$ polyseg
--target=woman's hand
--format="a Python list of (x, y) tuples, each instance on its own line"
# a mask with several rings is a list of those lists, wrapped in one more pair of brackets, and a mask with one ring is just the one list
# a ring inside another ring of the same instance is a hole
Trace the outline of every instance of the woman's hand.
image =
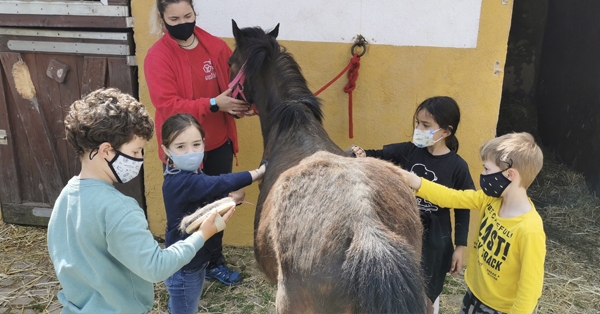
[(230, 88), (224, 92), (216, 97), (215, 98), (216, 102), (219, 107), (219, 111), (226, 112), (232, 115), (239, 117), (244, 117), (246, 113), (250, 110), (250, 105), (242, 100), (236, 99), (231, 97), (232, 89)]
[(452, 256), (452, 261), (449, 273), (452, 275), (455, 275), (461, 272), (463, 267), (463, 251), (465, 247), (466, 246), (456, 246), (456, 248)]

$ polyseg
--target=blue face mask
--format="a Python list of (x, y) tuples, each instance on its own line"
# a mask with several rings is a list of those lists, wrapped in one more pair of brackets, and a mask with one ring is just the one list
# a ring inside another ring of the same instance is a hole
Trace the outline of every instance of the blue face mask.
[(204, 156), (204, 152), (193, 152), (180, 155), (175, 155), (172, 151), (168, 150), (171, 155), (170, 158), (172, 159), (173, 163), (177, 168), (182, 170), (187, 171), (193, 172), (198, 170), (203, 160)]
[(495, 173), (485, 175), (481, 174), (480, 177), (480, 186), (483, 190), (486, 195), (491, 197), (495, 197), (497, 198), (501, 196), (504, 191), (511, 182), (511, 181), (502, 174), (505, 171), (509, 168)]

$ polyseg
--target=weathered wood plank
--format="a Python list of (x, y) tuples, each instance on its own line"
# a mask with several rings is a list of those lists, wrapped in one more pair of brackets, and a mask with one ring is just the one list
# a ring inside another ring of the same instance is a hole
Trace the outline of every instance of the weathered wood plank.
[(37, 168), (41, 176), (43, 184), (43, 194), (46, 198), (43, 202), (47, 202), (52, 205), (62, 190), (63, 182), (58, 166), (59, 164), (53, 144), (48, 136), (49, 132), (32, 83), (30, 73), (21, 57), (19, 53), (1, 53), (0, 57), (5, 73), (11, 73), (7, 79), (16, 105), (17, 111), (21, 121), (25, 126), (25, 132), (30, 149), (36, 153), (33, 155)]
[[(64, 82), (59, 86), (60, 90), (61, 104), (63, 112), (63, 118), (65, 117), (69, 110), (72, 103), (81, 98), (81, 88), (80, 83), (82, 82), (83, 72), (84, 57), (80, 56), (71, 56), (67, 59), (65, 55), (60, 59), (71, 68), (71, 72)], [(80, 162), (73, 148), (67, 144), (68, 165), (68, 179), (73, 176), (79, 174), (81, 167)]]
[(43, 226), (47, 226), (49, 221), (48, 213), (52, 212), (50, 207), (49, 209), (46, 204), (2, 204), (2, 219), (5, 223), (25, 225)]
[[(133, 78), (133, 67), (127, 65), (127, 59), (124, 57), (109, 57), (107, 60), (108, 67), (107, 80), (107, 86), (117, 88), (124, 92), (136, 97), (133, 83), (138, 80)], [(144, 209), (146, 208), (144, 192), (143, 170), (136, 178), (129, 182), (124, 184), (115, 183), (115, 187), (124, 194), (134, 198), (138, 201), (139, 205)]]
[(27, 27), (58, 27), (81, 28), (133, 28), (133, 18), (129, 17), (90, 16), (53, 15), (11, 14), (0, 14), (0, 26)]
[(108, 5), (129, 5), (130, 0), (107, 0)]
[(140, 207), (146, 211), (146, 205), (144, 191), (144, 182), (143, 177), (144, 179), (143, 166), (138, 176), (126, 183), (117, 183), (119, 182), (114, 183), (115, 188), (125, 195), (134, 198), (138, 203)]
[(28, 36), (5, 35), (0, 34), (0, 52), (14, 52), (37, 53), (59, 54), (80, 55), (109, 56), (132, 55), (134, 51), (132, 42), (129, 38), (122, 40), (79, 39), (73, 38), (34, 37)]
[[(18, 184), (20, 185), (22, 202), (42, 202), (44, 195), (39, 187), (43, 186), (42, 179), (35, 162), (34, 156), (37, 152), (31, 149), (26, 133), (26, 130), (29, 126), (23, 124), (19, 114), (15, 97), (21, 97), (13, 94), (7, 80), (6, 90), (10, 96), (9, 103), (9, 107), (11, 123), (13, 127), (13, 134), (17, 160), (13, 161), (17, 168), (18, 178)], [(27, 62), (27, 56), (25, 56), (25, 62)]]
[(127, 63), (126, 57), (107, 57), (108, 65), (108, 84), (107, 86), (119, 88), (122, 92), (127, 93), (135, 97), (134, 93), (132, 73), (132, 68)]
[(7, 99), (9, 96), (5, 91), (5, 79), (6, 75), (0, 65), (0, 128), (4, 129), (7, 133), (7, 145), (0, 145), (0, 164), (4, 165), (0, 169), (0, 180), (3, 184), (0, 184), (0, 201), (4, 203), (21, 203), (21, 196), (20, 187), (18, 183), (18, 178), (17, 165), (15, 165), (16, 157), (14, 143), (15, 138), (14, 138), (11, 126)]
[(103, 57), (84, 57), (83, 72), (81, 87), (81, 97), (82, 97), (97, 89), (101, 88), (106, 87), (107, 58)]
[[(41, 54), (30, 54), (34, 56), (37, 68), (37, 83), (36, 87), (38, 98), (49, 132), (48, 136), (51, 142), (55, 143), (55, 151), (58, 158), (58, 164), (61, 175), (62, 185), (64, 186), (70, 176), (68, 172), (68, 165), (67, 144), (64, 139), (65, 135), (63, 120), (64, 116), (61, 104), (60, 84), (46, 75), (46, 70), (53, 60), (68, 58), (74, 58), (71, 56), (65, 56)], [(32, 71), (32, 77), (35, 72)]]
[(85, 43), (123, 44), (125, 45), (132, 44), (133, 33), (130, 31), (115, 32), (74, 30), (54, 29), (24, 28), (4, 27), (0, 27), (0, 39), (13, 40), (45, 41), (49, 41)]
[(122, 17), (129, 16), (130, 11), (128, 6), (118, 5), (108, 5), (99, 1), (85, 1), (69, 2), (58, 0), (2, 0), (0, 3), (0, 12), (8, 14), (53, 15), (80, 16)]

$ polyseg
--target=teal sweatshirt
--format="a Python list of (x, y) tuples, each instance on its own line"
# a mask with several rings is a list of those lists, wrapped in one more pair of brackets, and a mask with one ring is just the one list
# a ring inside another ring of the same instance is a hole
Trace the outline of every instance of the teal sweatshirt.
[(162, 281), (191, 261), (197, 252), (204, 244), (204, 240), (198, 232), (166, 249), (161, 249), (148, 229), (148, 224), (143, 211), (135, 200), (122, 194), (113, 185), (101, 180), (73, 177), (64, 188), (55, 203), (48, 227), (48, 250), (62, 288), (57, 295), (63, 306), (63, 313), (146, 313), (152, 308), (154, 299), (153, 283)]

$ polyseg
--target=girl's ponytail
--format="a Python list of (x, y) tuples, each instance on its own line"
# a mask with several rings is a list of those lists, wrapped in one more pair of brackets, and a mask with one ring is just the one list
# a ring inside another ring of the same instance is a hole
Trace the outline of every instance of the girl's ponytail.
[(457, 152), (459, 147), (459, 142), (455, 134), (453, 133), (448, 137), (446, 139), (446, 144), (449, 149), (455, 152)]

